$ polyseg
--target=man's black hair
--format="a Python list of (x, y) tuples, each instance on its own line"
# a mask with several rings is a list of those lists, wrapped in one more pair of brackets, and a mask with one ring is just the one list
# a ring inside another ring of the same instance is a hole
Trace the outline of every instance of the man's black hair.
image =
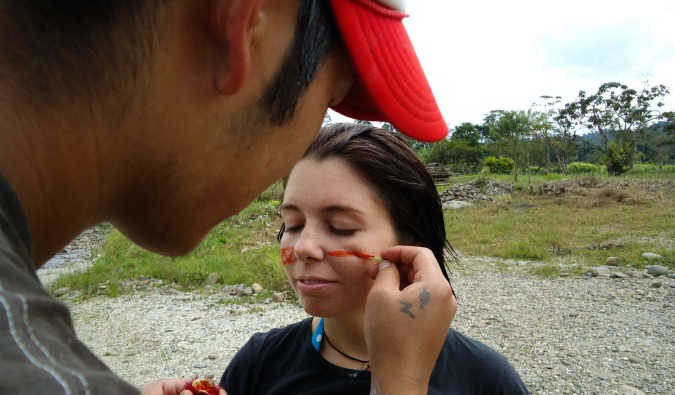
[(14, 83), (17, 91), (26, 95), (28, 99), (53, 104), (64, 101), (84, 100), (89, 101), (100, 95), (116, 91), (122, 83), (135, 78), (151, 53), (155, 37), (156, 17), (164, 0), (0, 0), (0, 79), (4, 71), (11, 75), (11, 80), (3, 80), (3, 84)]
[[(0, 82), (4, 85), (13, 84), (16, 92), (25, 95), (24, 99), (37, 103), (56, 105), (76, 101), (92, 102), (97, 98), (118, 90), (141, 74), (141, 68), (148, 67), (156, 36), (158, 15), (169, 0), (0, 0)], [(269, 113), (273, 124), (282, 125), (292, 117), (298, 101), (313, 79), (318, 69), (327, 58), (339, 36), (328, 2), (324, 0), (303, 0), (293, 41), (282, 65), (262, 96), (263, 109)]]
[(298, 102), (301, 97), (313, 80), (318, 69), (327, 59), (329, 54), (339, 41), (339, 32), (327, 0), (305, 0), (301, 7), (293, 43), (276, 75), (268, 86), (262, 98), (262, 105), (269, 115), (272, 123), (281, 126), (291, 119)]

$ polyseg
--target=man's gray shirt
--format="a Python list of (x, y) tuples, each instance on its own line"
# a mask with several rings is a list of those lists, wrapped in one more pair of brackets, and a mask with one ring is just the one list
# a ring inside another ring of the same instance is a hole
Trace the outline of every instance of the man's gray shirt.
[(0, 394), (54, 394), (139, 394), (138, 390), (112, 373), (76, 336), (69, 311), (65, 305), (51, 296), (42, 286), (33, 267), (31, 247), (27, 221), (18, 197), (0, 172)]

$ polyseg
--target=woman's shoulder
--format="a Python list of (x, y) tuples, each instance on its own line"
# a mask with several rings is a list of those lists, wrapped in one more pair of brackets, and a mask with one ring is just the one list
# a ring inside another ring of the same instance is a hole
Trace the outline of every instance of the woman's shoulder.
[(479, 354), (485, 353), (491, 356), (502, 356), (498, 352), (482, 342), (473, 338), (454, 329), (450, 329), (446, 338), (446, 345), (467, 352), (475, 352)]
[(443, 350), (446, 354), (446, 356), (451, 358), (455, 357), (460, 358), (465, 361), (472, 360), (475, 364), (495, 368), (500, 368), (504, 364), (509, 364), (505, 356), (478, 340), (472, 338), (458, 331), (451, 329), (448, 333)]
[(437, 379), (444, 382), (442, 388), (454, 388), (460, 393), (490, 393), (494, 390), (508, 389), (507, 393), (514, 394), (528, 394), (527, 390), (520, 377), (505, 356), (478, 340), (451, 329), (448, 334), (436, 366)]
[(266, 332), (259, 332), (254, 334), (251, 338), (249, 342), (259, 346), (269, 347), (275, 344), (281, 344), (286, 343), (289, 341), (301, 341), (304, 337), (305, 333), (308, 339), (311, 331), (312, 316), (280, 328), (274, 328)]
[(234, 366), (246, 366), (250, 364), (258, 364), (287, 354), (289, 350), (302, 346), (303, 340), (308, 339), (310, 335), (303, 335), (311, 331), (311, 317), (283, 327), (272, 329), (266, 332), (259, 332), (254, 334), (242, 345), (233, 358), (228, 368), (229, 370)]

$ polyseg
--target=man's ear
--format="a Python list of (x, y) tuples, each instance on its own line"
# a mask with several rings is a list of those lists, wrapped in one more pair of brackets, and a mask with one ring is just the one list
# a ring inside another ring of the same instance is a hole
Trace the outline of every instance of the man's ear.
[(243, 86), (250, 70), (250, 54), (249, 50), (255, 27), (259, 20), (263, 0), (211, 0), (211, 25), (217, 46), (216, 55), (215, 83), (218, 91), (223, 94), (230, 95), (237, 93)]

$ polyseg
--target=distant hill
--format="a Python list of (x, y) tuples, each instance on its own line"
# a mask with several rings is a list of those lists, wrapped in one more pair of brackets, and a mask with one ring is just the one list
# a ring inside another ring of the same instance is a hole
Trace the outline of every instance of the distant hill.
[(648, 129), (651, 131), (656, 131), (661, 133), (665, 133), (664, 130), (665, 126), (669, 123), (665, 121), (660, 121), (650, 125)]
[(578, 137), (578, 141), (579, 143), (583, 143), (583, 141), (587, 141), (593, 145), (598, 146), (600, 146), (601, 138), (600, 134), (597, 132), (593, 132), (591, 133), (583, 134)]
[[(578, 137), (580, 143), (587, 141), (591, 144), (595, 146), (600, 146), (601, 141), (601, 137), (600, 133), (596, 132), (588, 132), (590, 133), (583, 134)], [(653, 133), (657, 135), (661, 134), (665, 134), (664, 128), (668, 123), (665, 121), (660, 121), (653, 124), (648, 127), (648, 132)], [(608, 138), (609, 136), (610, 142), (613, 138), (612, 133), (609, 133)]]

